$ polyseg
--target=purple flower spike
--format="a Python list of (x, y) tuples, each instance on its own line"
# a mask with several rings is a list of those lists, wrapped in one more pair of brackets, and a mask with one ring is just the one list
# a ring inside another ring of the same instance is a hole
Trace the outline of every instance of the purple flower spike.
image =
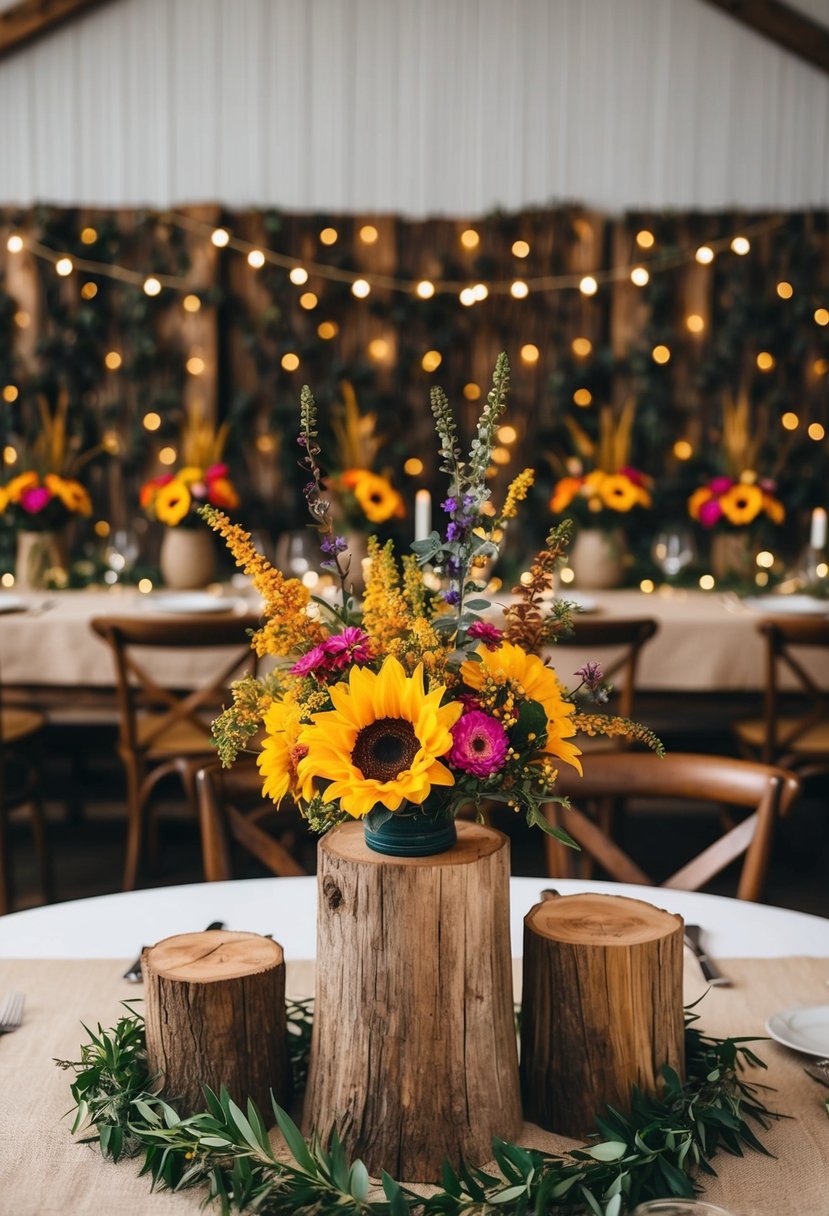
[(580, 668), (575, 673), (576, 676), (580, 677), (584, 685), (591, 693), (595, 693), (601, 685), (604, 678), (602, 668), (598, 662), (588, 661)]
[(454, 512), (457, 508), (457, 500), (453, 497), (449, 496), (440, 505), (442, 510), (450, 514)]
[(325, 536), (320, 543), (321, 551), (326, 554), (335, 555), (346, 551), (348, 546), (345, 538), (336, 535), (332, 538)]
[(460, 600), (460, 595), (458, 591), (453, 589), (443, 592), (443, 598), (447, 604), (454, 606), (459, 604)]
[(453, 521), (448, 524), (446, 533), (447, 541), (452, 542), (461, 539), (463, 535), (463, 529), (458, 524)]
[(481, 778), (488, 778), (503, 769), (508, 749), (508, 737), (501, 722), (480, 710), (472, 710), (461, 717), (452, 729), (453, 745), (448, 755), (449, 764)]

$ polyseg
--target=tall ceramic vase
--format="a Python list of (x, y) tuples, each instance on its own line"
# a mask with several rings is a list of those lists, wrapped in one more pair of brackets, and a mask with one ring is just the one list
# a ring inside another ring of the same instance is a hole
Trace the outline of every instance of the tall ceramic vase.
[(54, 570), (66, 571), (68, 567), (68, 548), (65, 533), (58, 531), (20, 531), (17, 535), (17, 541), (15, 571), (15, 584), (18, 589), (25, 591), (44, 589), (49, 573)]
[(165, 531), (160, 551), (160, 567), (166, 587), (176, 590), (189, 590), (201, 588), (213, 580), (215, 573), (215, 550), (211, 533), (205, 528), (167, 527)]
[(575, 577), (574, 584), (576, 588), (586, 590), (601, 590), (620, 586), (623, 582), (627, 547), (623, 532), (618, 529), (607, 531), (599, 529), (583, 528), (578, 531), (571, 550), (569, 564)]
[(712, 536), (710, 554), (712, 572), (717, 580), (732, 579), (750, 581), (756, 571), (754, 556), (755, 545), (749, 532), (745, 529), (735, 532), (717, 532)]

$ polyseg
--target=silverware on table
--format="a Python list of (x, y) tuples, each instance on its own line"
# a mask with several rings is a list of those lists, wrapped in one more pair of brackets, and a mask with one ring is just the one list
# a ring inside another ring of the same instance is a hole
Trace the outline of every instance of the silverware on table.
[(814, 1062), (814, 1064), (804, 1066), (804, 1071), (811, 1077), (825, 1086), (829, 1087), (829, 1059), (821, 1059)]
[[(132, 983), (142, 983), (141, 957), (144, 947), (142, 947), (142, 951), (139, 955), (124, 973), (122, 978)], [(206, 931), (217, 930), (225, 929), (225, 922), (221, 921), (216, 921), (209, 923), (206, 927)]]
[(705, 980), (713, 986), (730, 986), (732, 981), (723, 975), (704, 950), (701, 943), (702, 930), (699, 926), (686, 923), (684, 936), (685, 944), (696, 957)]
[(0, 1006), (0, 1034), (11, 1033), (21, 1025), (25, 1003), (25, 995), (19, 992), (10, 992)]

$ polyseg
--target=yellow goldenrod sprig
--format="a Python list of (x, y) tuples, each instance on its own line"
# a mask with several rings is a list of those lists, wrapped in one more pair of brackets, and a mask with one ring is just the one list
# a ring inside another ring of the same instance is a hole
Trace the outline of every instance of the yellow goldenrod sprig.
[(526, 468), (518, 474), (510, 484), (502, 510), (496, 526), (501, 524), (505, 521), (513, 518), (517, 515), (518, 505), (524, 501), (535, 480), (535, 471), (531, 468)]

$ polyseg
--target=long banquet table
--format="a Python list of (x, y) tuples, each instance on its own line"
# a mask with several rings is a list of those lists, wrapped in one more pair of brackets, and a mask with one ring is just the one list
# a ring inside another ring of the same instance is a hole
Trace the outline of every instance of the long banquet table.
[[(150, 1194), (148, 1180), (137, 1178), (137, 1162), (104, 1163), (95, 1152), (72, 1142), (67, 1118), (69, 1078), (53, 1066), (51, 1057), (76, 1058), (83, 1033), (79, 1023), (111, 1025), (123, 1011), (119, 1002), (141, 996), (141, 988), (124, 982), (120, 975), (141, 944), (169, 934), (199, 928), (220, 917), (232, 928), (271, 932), (287, 948), (289, 994), (312, 994), (316, 892), (313, 878), (251, 880), (157, 889), (91, 899), (18, 913), (0, 919), (0, 995), (13, 986), (27, 993), (24, 1026), (0, 1041), (0, 1173), (4, 1203), (19, 1216), (65, 1213), (143, 1216), (197, 1213), (201, 1192)], [(708, 947), (734, 985), (709, 991), (698, 1009), (704, 1029), (713, 1034), (763, 1035), (765, 1018), (784, 1006), (826, 1004), (829, 973), (829, 922), (802, 914), (695, 893), (576, 880), (555, 880), (562, 894), (591, 889), (647, 899), (698, 923), (708, 931)], [(801, 1071), (805, 1058), (770, 1041), (758, 1045), (769, 1071), (755, 1078), (774, 1087), (767, 1104), (795, 1118), (777, 1122), (761, 1137), (775, 1159), (748, 1152), (743, 1158), (718, 1157), (718, 1178), (705, 1180), (705, 1197), (740, 1216), (822, 1216), (826, 1211), (829, 1150), (822, 1090)], [(519, 990), (522, 916), (539, 897), (540, 879), (511, 880), (513, 948)], [(521, 1142), (555, 1151), (572, 1144), (527, 1125)], [(686, 957), (685, 1000), (695, 1000), (705, 987), (693, 958)]]

